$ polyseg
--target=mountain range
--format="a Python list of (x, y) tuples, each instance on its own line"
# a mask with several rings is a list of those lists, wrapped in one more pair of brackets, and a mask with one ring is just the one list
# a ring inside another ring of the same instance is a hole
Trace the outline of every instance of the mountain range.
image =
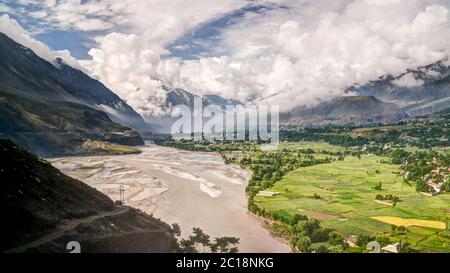
[(298, 107), (291, 111), (280, 116), (284, 124), (309, 125), (344, 124), (382, 123), (384, 124), (395, 123), (408, 117), (400, 107), (393, 103), (384, 102), (373, 96), (343, 96), (327, 102), (323, 102), (313, 107)]
[[(300, 106), (288, 111), (281, 110), (280, 116), (281, 124), (308, 125), (321, 125), (332, 124), (339, 125), (352, 124), (356, 125), (367, 124), (391, 124), (417, 116), (435, 113), (450, 107), (450, 66), (446, 65), (444, 61), (440, 61), (433, 64), (408, 70), (398, 76), (386, 75), (362, 85), (354, 85), (346, 89), (344, 95), (330, 100), (323, 101), (311, 106)], [(195, 95), (183, 89), (173, 89), (165, 87), (167, 94), (166, 99), (162, 106), (166, 110), (177, 104), (184, 104), (192, 107)], [(223, 110), (226, 105), (244, 105), (236, 100), (228, 100), (216, 95), (207, 95), (202, 97), (203, 101), (203, 107), (213, 104), (221, 106)], [(168, 128), (174, 120), (168, 116), (164, 116), (159, 119), (159, 129)], [(262, 98), (257, 98), (253, 103), (258, 103)]]
[[(173, 107), (179, 105), (186, 105), (192, 109), (194, 106), (194, 102), (196, 98), (201, 99), (202, 103), (202, 107), (204, 108), (210, 105), (216, 105), (220, 107), (225, 110), (226, 105), (242, 105), (242, 103), (236, 100), (226, 99), (217, 95), (210, 94), (208, 95), (199, 96), (180, 88), (173, 88), (166, 86), (161, 87), (166, 91), (166, 96), (164, 100), (160, 106), (165, 113), (170, 113)], [(177, 119), (171, 117), (169, 114), (158, 117), (156, 117), (150, 121), (152, 128), (162, 133), (166, 133), (170, 132), (171, 125)]]
[(1, 138), (8, 138), (13, 140), (18, 144), (28, 150), (39, 155), (61, 155), (78, 153), (78, 148), (87, 139), (99, 140), (129, 145), (141, 145), (143, 142), (138, 132), (134, 130), (145, 126), (144, 120), (124, 101), (98, 81), (91, 78), (82, 72), (67, 65), (60, 58), (51, 63), (46, 61), (37, 56), (33, 51), (17, 43), (0, 32), (0, 130)]
[[(168, 132), (174, 120), (169, 114), (144, 120), (132, 107), (100, 82), (57, 59), (50, 63), (40, 58), (32, 51), (0, 33), (0, 133), (2, 138), (10, 138), (26, 149), (40, 155), (79, 154), (78, 148), (85, 140), (97, 140), (130, 145), (139, 145), (143, 143), (138, 131), (145, 132), (149, 131)], [(363, 85), (354, 85), (348, 88), (345, 95), (310, 106), (300, 106), (285, 112), (281, 109), (281, 124), (303, 125), (393, 123), (419, 115), (424, 115), (439, 111), (450, 107), (450, 68), (443, 60), (430, 65), (408, 70), (397, 76), (387, 75)], [(184, 89), (163, 86), (166, 96), (160, 107), (168, 114), (173, 106), (181, 104), (192, 107), (198, 96)], [(224, 109), (226, 105), (244, 105), (239, 101), (226, 99), (216, 95), (205, 95), (201, 97), (203, 106), (218, 105)]]
[(393, 123), (420, 115), (425, 115), (441, 111), (450, 107), (450, 66), (445, 65), (442, 60), (433, 64), (409, 70), (397, 76), (387, 75), (363, 85), (355, 85), (347, 89), (344, 96), (321, 102), (313, 106), (301, 106), (281, 115), (283, 124), (310, 125), (337, 124), (337, 125), (350, 124), (362, 124), (379, 123), (388, 124)]

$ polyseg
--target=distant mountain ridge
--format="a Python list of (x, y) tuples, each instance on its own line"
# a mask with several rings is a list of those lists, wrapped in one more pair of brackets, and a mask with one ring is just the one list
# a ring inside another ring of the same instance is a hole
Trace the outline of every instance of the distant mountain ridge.
[(164, 112), (168, 113), (168, 114), (152, 119), (152, 124), (157, 126), (157, 131), (165, 133), (169, 132), (172, 124), (176, 119), (171, 117), (169, 113), (171, 113), (172, 108), (178, 105), (185, 105), (192, 109), (193, 109), (195, 99), (201, 99), (202, 103), (202, 107), (204, 108), (210, 105), (216, 105), (223, 109), (228, 105), (242, 105), (242, 103), (237, 100), (230, 99), (226, 99), (220, 96), (211, 94), (200, 96), (194, 94), (190, 92), (180, 88), (172, 88), (167, 86), (163, 86), (163, 88), (166, 92), (166, 97), (161, 106)]
[[(141, 117), (129, 106), (116, 95), (99, 82), (91, 78), (80, 71), (64, 64), (61, 60), (56, 60), (54, 65), (40, 58), (31, 50), (17, 43), (0, 32), (0, 138), (6, 138), (13, 139), (21, 146), (34, 153), (41, 155), (53, 155), (76, 154), (78, 148), (85, 139), (101, 140), (130, 145), (139, 145), (144, 144), (138, 133), (130, 129), (131, 125), (145, 124)], [(115, 114), (107, 113), (102, 109), (106, 108), (116, 110)], [(114, 121), (118, 121), (126, 125), (120, 124)]]
[(380, 100), (373, 96), (342, 96), (328, 102), (324, 102), (312, 107), (298, 107), (292, 111), (281, 115), (283, 123), (306, 124), (322, 125), (331, 124), (338, 124), (336, 125), (349, 124), (378, 123), (394, 123), (408, 116), (401, 111), (400, 107), (392, 103), (387, 103)]
[[(397, 76), (387, 75), (363, 85), (355, 85), (346, 90), (347, 95), (335, 98), (329, 101), (324, 101), (312, 106), (300, 106), (286, 112), (281, 108), (280, 118), (282, 124), (304, 124), (319, 125), (334, 124), (338, 125), (351, 124), (370, 124), (377, 123), (388, 124), (393, 123), (420, 115), (425, 115), (437, 112), (450, 107), (450, 66), (446, 65), (443, 60), (435, 63), (415, 69), (410, 69)], [(186, 90), (166, 88), (167, 92), (167, 98), (164, 107), (168, 107), (179, 104), (192, 106), (195, 96)], [(224, 99), (218, 96), (203, 96), (203, 105), (216, 104), (223, 107), (228, 104), (242, 104), (238, 101)], [(173, 120), (164, 119), (168, 124)]]
[(363, 85), (356, 85), (347, 89), (348, 95), (336, 98), (330, 101), (322, 102), (314, 106), (309, 107), (301, 106), (281, 115), (283, 124), (310, 124), (314, 125), (335, 124), (359, 124), (382, 123), (386, 124), (393, 123), (416, 116), (431, 114), (450, 107), (450, 67), (441, 61), (429, 65), (409, 70), (397, 76), (387, 75)]
[(446, 65), (442, 60), (435, 63), (415, 69), (410, 69), (398, 76), (387, 75), (377, 80), (361, 86), (356, 86), (349, 88), (349, 91), (354, 92), (360, 95), (369, 95), (374, 96), (384, 101), (394, 103), (400, 107), (408, 116), (425, 115), (440, 111), (450, 107), (450, 66)]
[[(195, 98), (199, 98), (201, 97), (190, 92), (180, 88), (170, 88), (166, 86), (162, 88), (166, 91), (166, 99), (163, 105), (163, 107), (169, 108), (178, 105), (186, 105), (193, 108)], [(220, 96), (211, 94), (201, 96), (203, 107), (211, 105), (215, 105), (220, 106), (223, 110), (226, 105), (241, 105), (242, 103), (237, 100), (230, 99), (226, 99)]]

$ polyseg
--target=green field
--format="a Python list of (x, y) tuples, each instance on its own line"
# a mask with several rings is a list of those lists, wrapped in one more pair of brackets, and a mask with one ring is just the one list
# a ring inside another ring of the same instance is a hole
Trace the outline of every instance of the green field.
[[(443, 194), (432, 197), (428, 197), (416, 192), (414, 185), (403, 182), (398, 165), (380, 163), (384, 158), (387, 162), (388, 158), (364, 155), (359, 159), (355, 157), (346, 157), (344, 161), (336, 161), (332, 163), (300, 168), (287, 174), (269, 190), (282, 193), (280, 195), (269, 197), (256, 196), (255, 201), (257, 205), (269, 211), (284, 214), (302, 214), (319, 219), (323, 225), (334, 229), (344, 236), (365, 234), (372, 235), (382, 232), (389, 233), (392, 225), (370, 218), (378, 216), (391, 216), (412, 219), (433, 220), (448, 223), (449, 215), (443, 210), (450, 207), (450, 194)], [(419, 227), (409, 227), (406, 235), (394, 237), (399, 240), (406, 240), (418, 249), (424, 251), (450, 251), (450, 240), (447, 223), (447, 230), (441, 230)], [(394, 207), (374, 202), (377, 194), (390, 194), (400, 197), (400, 201)], [(322, 143), (317, 143), (312, 146), (314, 150), (329, 149), (337, 151), (338, 146), (324, 148)], [(375, 190), (374, 187), (382, 181), (382, 190)], [(312, 198), (315, 194), (320, 196), (320, 199)], [(289, 149), (296, 146), (285, 144)], [(303, 143), (307, 148), (310, 144)]]

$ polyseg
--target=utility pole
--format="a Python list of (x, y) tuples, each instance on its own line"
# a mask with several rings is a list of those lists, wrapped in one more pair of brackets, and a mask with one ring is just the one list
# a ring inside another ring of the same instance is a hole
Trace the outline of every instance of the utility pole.
[(125, 203), (125, 196), (124, 194), (125, 190), (123, 185), (120, 185), (119, 191), (120, 199), (120, 200), (123, 206)]

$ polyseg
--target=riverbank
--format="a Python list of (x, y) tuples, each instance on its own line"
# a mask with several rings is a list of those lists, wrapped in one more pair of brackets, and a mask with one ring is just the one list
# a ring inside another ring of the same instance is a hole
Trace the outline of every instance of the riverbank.
[(141, 146), (142, 154), (111, 156), (98, 156), (59, 158), (50, 160), (55, 166), (67, 174), (79, 179), (103, 192), (114, 200), (119, 200), (121, 184), (124, 190), (125, 204), (138, 208), (168, 223), (176, 223), (180, 225), (182, 236), (188, 236), (193, 227), (199, 227), (213, 237), (226, 236), (240, 237), (239, 252), (290, 252), (290, 247), (286, 244), (271, 236), (268, 230), (263, 226), (264, 222), (248, 212), (245, 191), (250, 175), (248, 171), (234, 165), (226, 165), (217, 153), (191, 152), (153, 145)]

